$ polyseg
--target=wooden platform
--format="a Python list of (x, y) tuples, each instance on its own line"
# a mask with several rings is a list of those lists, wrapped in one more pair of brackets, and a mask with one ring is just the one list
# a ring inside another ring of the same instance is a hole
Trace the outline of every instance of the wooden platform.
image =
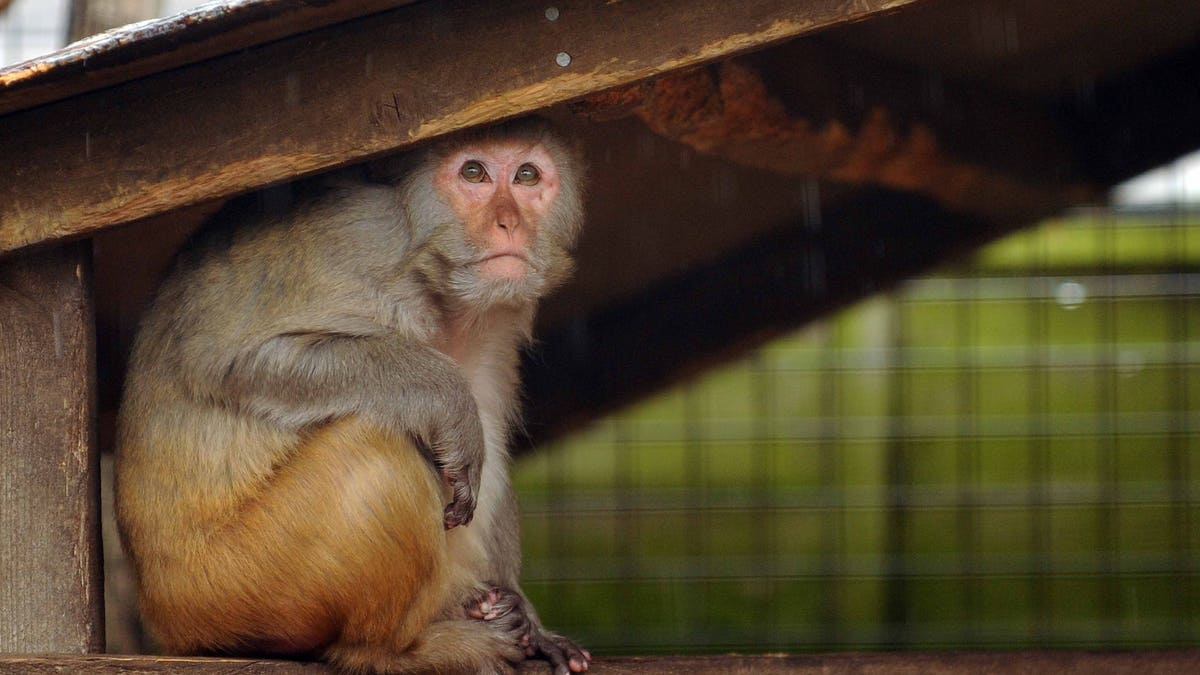
[[(1030, 652), (796, 655), (680, 657), (631, 657), (600, 659), (593, 664), (588, 675), (1004, 675), (1189, 675), (1200, 672), (1200, 649), (1196, 650), (1120, 652), (1040, 651)], [(321, 675), (334, 672), (322, 665), (279, 661), (224, 659), (160, 658), (129, 656), (0, 656), (0, 673), (30, 675), (69, 672), (84, 675), (128, 675), (134, 673), (174, 673), (202, 675)], [(531, 675), (551, 672), (544, 662), (527, 662), (520, 670), (521, 675)]]

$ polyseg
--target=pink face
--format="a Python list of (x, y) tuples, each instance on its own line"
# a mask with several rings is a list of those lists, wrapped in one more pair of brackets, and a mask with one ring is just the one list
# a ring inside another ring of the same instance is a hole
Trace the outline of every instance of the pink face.
[(552, 206), (560, 188), (560, 177), (557, 166), (540, 143), (514, 139), (477, 142), (466, 146), (451, 154), (438, 169), (434, 186), (465, 225), (468, 239), (482, 252), (476, 263), (482, 276), (494, 278), (520, 278), (526, 274), (529, 262), (529, 248), (538, 235), (538, 229)]

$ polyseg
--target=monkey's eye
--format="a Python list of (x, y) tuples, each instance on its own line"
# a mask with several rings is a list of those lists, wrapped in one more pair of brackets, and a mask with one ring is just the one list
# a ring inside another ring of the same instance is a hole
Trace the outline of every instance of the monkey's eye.
[(520, 166), (517, 170), (515, 175), (514, 182), (522, 185), (529, 186), (536, 185), (540, 179), (540, 172), (536, 166), (527, 163)]
[(475, 160), (468, 160), (462, 166), (460, 170), (460, 176), (465, 180), (471, 183), (481, 183), (487, 176), (486, 170), (480, 162)]

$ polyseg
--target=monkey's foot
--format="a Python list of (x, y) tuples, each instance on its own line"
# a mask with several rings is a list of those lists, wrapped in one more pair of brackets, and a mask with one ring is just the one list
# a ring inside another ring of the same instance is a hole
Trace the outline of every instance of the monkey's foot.
[(573, 641), (561, 635), (538, 628), (532, 633), (527, 644), (522, 644), (525, 648), (527, 657), (541, 657), (548, 661), (553, 668), (555, 675), (568, 675), (568, 673), (581, 673), (588, 670), (592, 655)]
[(486, 590), (481, 590), (475, 595), (468, 599), (464, 606), (467, 615), (478, 620), (492, 621), (510, 612), (521, 604), (521, 599), (518, 594), (499, 588), (491, 588)]
[(493, 588), (480, 592), (466, 603), (465, 608), (468, 617), (496, 624), (514, 637), (517, 645), (523, 650), (527, 658), (543, 658), (551, 664), (555, 675), (587, 672), (592, 657), (590, 653), (568, 638), (545, 630), (531, 621), (523, 598), (519, 593), (501, 588)]

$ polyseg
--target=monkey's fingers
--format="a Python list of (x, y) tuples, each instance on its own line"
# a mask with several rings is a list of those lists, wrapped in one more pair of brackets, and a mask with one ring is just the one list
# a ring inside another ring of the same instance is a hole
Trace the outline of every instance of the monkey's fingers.
[(485, 621), (492, 621), (512, 615), (506, 622), (505, 627), (513, 632), (524, 634), (528, 632), (528, 621), (524, 612), (519, 610), (522, 606), (522, 599), (519, 594), (500, 588), (491, 588), (477, 599), (468, 601), (465, 606), (467, 615), (472, 618)]
[(531, 646), (551, 664), (555, 675), (565, 675), (586, 672), (589, 668), (592, 655), (568, 638), (554, 633), (546, 632), (541, 632), (533, 637)]
[(457, 502), (453, 502), (445, 507), (444, 522), (444, 526), (447, 531), (461, 525), (465, 525), (469, 523), (472, 517), (470, 509)]
[(500, 602), (500, 590), (493, 588), (486, 592), (479, 600), (473, 601), (468, 601), (466, 608), (466, 612), (469, 617), (480, 620), (488, 620), (489, 615), (494, 618), (495, 606)]
[(453, 500), (445, 507), (444, 518), (445, 529), (449, 530), (460, 525), (467, 525), (472, 519), (476, 503), (475, 496), (466, 477), (460, 472), (443, 469), (443, 475), (453, 491)]
[(481, 620), (490, 621), (506, 614), (514, 609), (516, 605), (512, 600), (506, 597), (500, 589), (492, 588), (478, 601), (467, 605), (467, 613), (470, 617)]

